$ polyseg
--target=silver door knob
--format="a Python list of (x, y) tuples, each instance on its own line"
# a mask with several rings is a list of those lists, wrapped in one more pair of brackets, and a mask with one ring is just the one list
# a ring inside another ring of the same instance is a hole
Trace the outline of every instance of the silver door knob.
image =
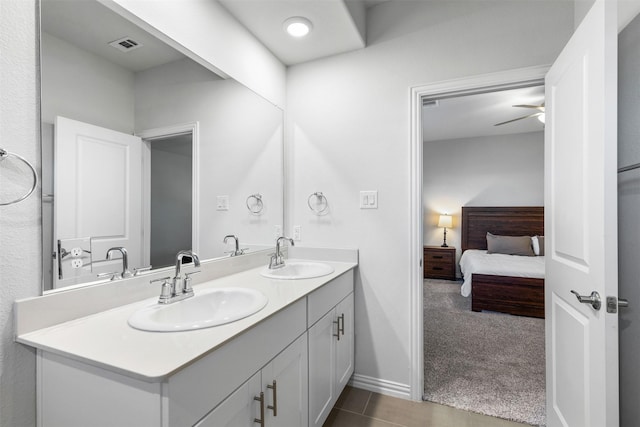
[(597, 291), (593, 291), (590, 296), (582, 296), (577, 292), (571, 289), (571, 291), (576, 297), (580, 303), (590, 304), (597, 312), (601, 307), (601, 299), (599, 294)]

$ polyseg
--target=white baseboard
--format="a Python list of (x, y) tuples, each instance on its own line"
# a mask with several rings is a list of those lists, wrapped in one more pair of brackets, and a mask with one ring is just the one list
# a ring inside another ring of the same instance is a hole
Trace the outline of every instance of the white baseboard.
[(390, 396), (411, 400), (411, 391), (409, 385), (385, 380), (357, 374), (354, 374), (349, 382), (349, 385), (358, 388)]

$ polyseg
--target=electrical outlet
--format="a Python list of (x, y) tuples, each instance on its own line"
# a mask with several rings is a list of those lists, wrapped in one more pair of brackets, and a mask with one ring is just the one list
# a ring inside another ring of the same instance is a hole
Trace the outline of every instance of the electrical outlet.
[(70, 255), (75, 258), (80, 257), (82, 254), (82, 249), (78, 247), (75, 247), (70, 250)]
[(72, 268), (76, 269), (84, 267), (83, 266), (83, 261), (80, 259), (73, 259), (72, 258), (71, 263)]
[(221, 196), (217, 196), (217, 210), (220, 211), (228, 211), (229, 209), (229, 197), (228, 195), (225, 195)]
[(293, 237), (294, 241), (300, 241), (301, 239), (301, 226), (299, 225), (295, 225), (293, 231)]
[(274, 228), (274, 234), (276, 239), (282, 236), (282, 226), (280, 225), (275, 225)]

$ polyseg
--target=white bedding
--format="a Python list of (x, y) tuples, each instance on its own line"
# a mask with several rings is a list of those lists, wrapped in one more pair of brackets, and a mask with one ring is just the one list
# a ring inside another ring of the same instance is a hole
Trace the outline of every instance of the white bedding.
[(524, 256), (497, 254), (495, 253), (489, 254), (484, 250), (466, 250), (463, 254), (460, 260), (460, 265), (461, 271), (464, 277), (464, 282), (461, 289), (461, 294), (467, 298), (471, 293), (471, 289), (472, 273), (482, 274), (538, 278), (545, 278), (545, 265), (544, 256)]

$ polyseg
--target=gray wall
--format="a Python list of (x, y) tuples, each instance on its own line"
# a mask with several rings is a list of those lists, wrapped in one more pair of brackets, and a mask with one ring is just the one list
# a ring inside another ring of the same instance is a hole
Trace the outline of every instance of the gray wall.
[(192, 137), (188, 136), (178, 136), (151, 142), (151, 232), (150, 263), (155, 268), (174, 265), (177, 251), (192, 249)]
[[(41, 282), (40, 201), (39, 190), (21, 203), (0, 208), (0, 426), (13, 427), (27, 427), (35, 425), (35, 351), (13, 342), (13, 303), (16, 299), (40, 295)], [(0, 92), (0, 147), (23, 156), (33, 163), (39, 166), (39, 124), (37, 70), (36, 6), (34, 1), (16, 0), (1, 0), (0, 5)], [(10, 190), (13, 183), (3, 179), (0, 173), (0, 188), (3, 192)], [(24, 181), (15, 183), (24, 185)], [(25, 181), (30, 179), (26, 174)]]
[(453, 215), (453, 228), (447, 231), (447, 243), (457, 248), (457, 259), (461, 254), (461, 236), (460, 231), (462, 206), (542, 206), (544, 202), (544, 136), (543, 131), (519, 134), (482, 137), (430, 142), (424, 143), (423, 162), (424, 245), (441, 245), (443, 238), (443, 230), (437, 226), (439, 214), (446, 212)]
[[(640, 351), (640, 264), (637, 257), (640, 252), (640, 220), (638, 214), (640, 210), (640, 169), (620, 174), (618, 178), (619, 258), (619, 296), (629, 300), (630, 306), (620, 311), (620, 393), (621, 427), (636, 427), (640, 418), (640, 407), (637, 400), (640, 395), (640, 371), (638, 367), (638, 357)], [(640, 163), (640, 95), (638, 91), (640, 84), (640, 18), (636, 17), (619, 35), (618, 146), (618, 161), (619, 167)]]

